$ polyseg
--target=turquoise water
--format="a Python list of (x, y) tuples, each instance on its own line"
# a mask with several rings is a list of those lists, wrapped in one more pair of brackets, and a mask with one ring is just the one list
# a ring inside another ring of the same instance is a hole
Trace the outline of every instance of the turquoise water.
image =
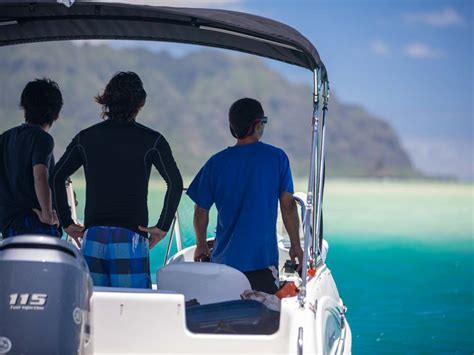
[(407, 243), (401, 245), (392, 242), (356, 243), (343, 242), (343, 235), (340, 241), (331, 243), (331, 248), (327, 262), (333, 273), (341, 296), (348, 307), (348, 317), (353, 333), (353, 354), (414, 354), (449, 353), (470, 354), (474, 351), (473, 262), (473, 251), (472, 244), (462, 243), (455, 248), (446, 249), (438, 245)]
[[(375, 181), (327, 181), (324, 208), (325, 235), (330, 247), (327, 262), (333, 273), (341, 296), (348, 308), (348, 317), (353, 335), (353, 354), (472, 354), (474, 350), (474, 287), (473, 204), (474, 188), (472, 184), (463, 184)], [(192, 245), (194, 240), (192, 225), (192, 203), (184, 197), (179, 209), (185, 245)], [(150, 216), (152, 222), (158, 218), (163, 195), (163, 185), (152, 183), (149, 196)], [(168, 237), (151, 251), (153, 272), (162, 265)], [(79, 184), (77, 189), (79, 200), (83, 200), (83, 185)], [(304, 190), (304, 182), (298, 182), (297, 189)], [(211, 225), (208, 232), (211, 237), (214, 229)]]

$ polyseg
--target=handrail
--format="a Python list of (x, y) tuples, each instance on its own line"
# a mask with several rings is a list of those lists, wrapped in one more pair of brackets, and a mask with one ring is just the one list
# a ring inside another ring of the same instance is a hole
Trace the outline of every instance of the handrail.
[(175, 218), (176, 222), (174, 225), (174, 235), (176, 236), (176, 240), (177, 250), (178, 252), (182, 250), (183, 248), (183, 244), (181, 236), (180, 221), (179, 215), (178, 211), (176, 211)]
[[(323, 101), (321, 123), (321, 139), (320, 148), (319, 165), (318, 169), (319, 173), (318, 182), (318, 193), (315, 229), (316, 227), (313, 243), (313, 249), (317, 242), (317, 248), (321, 252), (322, 244), (322, 239), (323, 237), (321, 233), (322, 213), (323, 193), (325, 170), (325, 138), (326, 126), (325, 122), (326, 118), (326, 113), (328, 109), (329, 90), (328, 83), (324, 82), (322, 85), (323, 89), (322, 98), (323, 96)], [(321, 254), (319, 251), (318, 256), (318, 263), (322, 262)]]
[(165, 266), (168, 260), (171, 249), (172, 242), (173, 240), (173, 236), (176, 236), (177, 252), (181, 251), (183, 248), (181, 236), (180, 224), (179, 219), (179, 214), (177, 210), (175, 216), (173, 219), (171, 227), (169, 231), (171, 233), (169, 239), (165, 256), (163, 264), (163, 266)]
[[(295, 194), (293, 194), (293, 198), (295, 201), (300, 207), (301, 215), (301, 220), (303, 224), (306, 216), (306, 204), (305, 200)], [(305, 196), (306, 198), (306, 195)]]
[(67, 196), (67, 200), (70, 208), (71, 213), (71, 217), (74, 222), (77, 223), (77, 213), (74, 195), (74, 192), (72, 184), (72, 180), (69, 176), (66, 180), (65, 184)]
[[(169, 232), (170, 234), (166, 252), (163, 264), (163, 266), (165, 266), (168, 260), (171, 249), (171, 247), (173, 239), (173, 235), (176, 235), (177, 250), (178, 252), (182, 250), (183, 248), (181, 234), (179, 213), (177, 209), (171, 225)], [(183, 187), (183, 192), (185, 192), (189, 189), (187, 187)]]
[(170, 230), (171, 234), (170, 234), (167, 246), (166, 253), (164, 259), (163, 266), (165, 266), (167, 262), (171, 248), (173, 238), (173, 234), (176, 222), (176, 214), (175, 217), (173, 219), (172, 224)]
[[(65, 184), (66, 192), (67, 199), (71, 213), (71, 217), (74, 223), (78, 224), (79, 222), (77, 218), (76, 200), (75, 198), (73, 186), (71, 177), (67, 177)], [(67, 241), (72, 243), (74, 245), (79, 249), (81, 248), (80, 244), (74, 239), (70, 236), (67, 233)]]
[(316, 176), (318, 156), (319, 128), (319, 89), (320, 91), (319, 82), (320, 75), (316, 69), (314, 72), (314, 93), (312, 128), (312, 135), (309, 176), (305, 218), (303, 226), (304, 240), (304, 259), (302, 271), (302, 282), (298, 296), (300, 307), (304, 307), (306, 292), (308, 265), (314, 258), (314, 252), (317, 251), (317, 255), (320, 255), (319, 248), (320, 247), (314, 248), (315, 231), (316, 220), (315, 201), (319, 203), (319, 197), (316, 191)]

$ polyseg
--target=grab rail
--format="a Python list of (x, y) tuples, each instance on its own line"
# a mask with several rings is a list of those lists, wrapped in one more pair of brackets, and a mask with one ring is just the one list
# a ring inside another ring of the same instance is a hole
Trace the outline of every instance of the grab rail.
[(165, 256), (163, 264), (163, 266), (165, 266), (170, 254), (172, 242), (173, 240), (173, 235), (176, 235), (177, 250), (178, 252), (182, 250), (183, 249), (181, 235), (179, 218), (179, 214), (177, 210), (176, 213), (173, 219), (172, 224), (170, 230), (170, 234)]
[[(298, 205), (300, 206), (301, 214), (301, 222), (304, 223), (304, 220), (306, 216), (306, 194), (304, 193), (297, 193), (293, 194), (293, 198)], [(301, 195), (301, 197), (299, 196), (297, 195)]]
[[(76, 200), (74, 191), (71, 177), (67, 177), (65, 184), (66, 192), (67, 199), (71, 214), (71, 217), (74, 223), (79, 224), (78, 218), (77, 217)], [(67, 234), (66, 240), (74, 245), (79, 249), (81, 248), (81, 245), (74, 239), (69, 235), (66, 232), (66, 236)]]

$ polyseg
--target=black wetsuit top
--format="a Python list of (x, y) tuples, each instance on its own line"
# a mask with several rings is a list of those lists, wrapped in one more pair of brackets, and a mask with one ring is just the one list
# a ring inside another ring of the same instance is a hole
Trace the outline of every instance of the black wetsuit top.
[(148, 210), (147, 205), (148, 185), (152, 163), (167, 183), (167, 190), (161, 215), (156, 226), (165, 231), (169, 229), (181, 197), (183, 186), (182, 178), (175, 162), (169, 145), (161, 134), (136, 122), (125, 123), (109, 119), (84, 130), (75, 136), (56, 166), (50, 179), (59, 219), (63, 227), (69, 226), (72, 222), (70, 210), (67, 201), (65, 180), (81, 166), (84, 167), (86, 182), (85, 227), (98, 226), (109, 226), (122, 227), (143, 234), (138, 229), (139, 225), (148, 226)]
[(25, 216), (33, 214), (32, 209), (40, 207), (36, 194), (34, 186), (33, 166), (41, 164), (47, 166), (50, 170), (50, 174), (54, 164), (54, 159), (53, 155), (54, 141), (51, 135), (38, 126), (31, 124), (23, 124), (7, 131), (0, 135), (0, 229), (4, 232), (7, 228), (14, 227), (17, 223), (21, 224)]

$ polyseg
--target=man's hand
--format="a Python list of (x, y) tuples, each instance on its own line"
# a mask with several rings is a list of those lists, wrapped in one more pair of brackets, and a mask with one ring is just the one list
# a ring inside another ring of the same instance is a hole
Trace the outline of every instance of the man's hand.
[(194, 261), (199, 262), (197, 261), (201, 261), (204, 257), (209, 257), (210, 255), (210, 251), (208, 246), (207, 243), (203, 243), (205, 244), (197, 246), (196, 247), (194, 254)]
[(303, 262), (304, 257), (304, 253), (300, 245), (299, 244), (297, 245), (291, 246), (289, 250), (289, 255), (293, 263), (295, 263), (295, 258), (299, 259), (298, 260), (298, 267), (296, 271), (298, 272), (301, 270)]
[(84, 228), (84, 226), (75, 223), (71, 223), (68, 227), (64, 228), (65, 232), (75, 241), (78, 247), (81, 247), (81, 240), (83, 236)]
[(304, 253), (301, 247), (299, 235), (299, 218), (296, 204), (291, 193), (287, 192), (283, 192), (280, 197), (280, 206), (282, 217), (284, 224), (285, 228), (288, 233), (291, 245), (289, 252), (289, 256), (294, 264), (297, 257), (299, 266), (296, 271), (300, 271), (302, 267)]
[(162, 230), (155, 226), (156, 227), (148, 227), (150, 228), (139, 226), (139, 230), (150, 234), (149, 244), (149, 248), (150, 250), (159, 242), (166, 236), (167, 232)]
[(55, 211), (54, 210), (50, 213), (48, 213), (38, 209), (33, 209), (33, 213), (34, 211), (38, 217), (38, 218), (42, 223), (50, 225), (54, 225), (59, 226), (59, 223), (57, 215)]

